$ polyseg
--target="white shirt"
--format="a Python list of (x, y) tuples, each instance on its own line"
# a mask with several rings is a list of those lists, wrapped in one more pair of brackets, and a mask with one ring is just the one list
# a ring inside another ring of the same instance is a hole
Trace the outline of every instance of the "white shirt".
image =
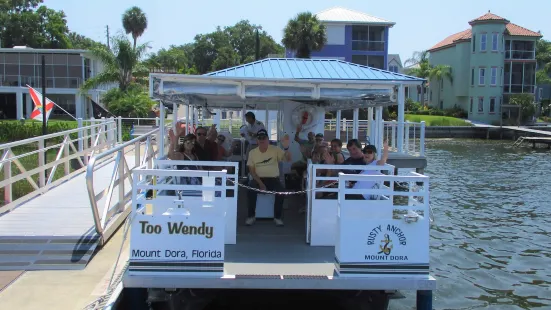
[[(354, 184), (353, 188), (356, 189), (370, 189), (379, 188), (379, 186), (378, 182), (374, 181), (359, 181)], [(384, 175), (378, 170), (365, 170), (360, 173), (362, 175)], [(371, 194), (362, 194), (364, 198), (364, 199), (369, 200), (377, 199), (379, 195)], [(376, 166), (377, 164), (377, 160), (372, 161), (368, 166)]]
[[(255, 122), (251, 125), (252, 124), (248, 124), (247, 129), (246, 139), (249, 141), (249, 144), (256, 145), (257, 143), (256, 135), (259, 130), (264, 129), (265, 129), (265, 127), (263, 123), (257, 120), (255, 120)], [(253, 134), (252, 136), (248, 134)]]

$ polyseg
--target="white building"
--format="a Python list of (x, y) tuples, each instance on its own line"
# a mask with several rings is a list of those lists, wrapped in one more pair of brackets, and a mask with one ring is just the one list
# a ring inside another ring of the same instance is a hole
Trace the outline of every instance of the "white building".
[[(34, 107), (26, 84), (42, 92), (41, 58), (45, 54), (46, 66), (46, 95), (50, 99), (77, 118), (88, 118), (93, 116), (93, 102), (99, 103), (99, 98), (101, 93), (117, 85), (91, 90), (85, 95), (80, 93), (80, 88), (84, 81), (100, 72), (103, 67), (100, 61), (96, 60), (87, 50), (52, 49), (36, 49), (25, 47), (17, 47), (13, 48), (0, 48), (0, 109), (7, 119), (14, 119), (29, 118)], [(60, 109), (54, 109), (54, 114), (65, 115)]]
[(388, 71), (394, 72), (397, 73), (404, 73), (402, 62), (400, 57), (399, 54), (388, 54), (387, 61), (387, 65)]

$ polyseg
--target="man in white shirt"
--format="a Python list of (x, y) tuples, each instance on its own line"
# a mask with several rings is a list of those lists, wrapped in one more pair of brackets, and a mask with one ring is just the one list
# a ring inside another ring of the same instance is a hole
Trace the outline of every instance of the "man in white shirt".
[(263, 123), (257, 120), (254, 113), (249, 111), (245, 114), (245, 118), (248, 126), (247, 127), (247, 133), (245, 138), (246, 138), (249, 144), (247, 151), (247, 156), (250, 151), (258, 146), (257, 141), (256, 134), (261, 130), (265, 130), (265, 127)]

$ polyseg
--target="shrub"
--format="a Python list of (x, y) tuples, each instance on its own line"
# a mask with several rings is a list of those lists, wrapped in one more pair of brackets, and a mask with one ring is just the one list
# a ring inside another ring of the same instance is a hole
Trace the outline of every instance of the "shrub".
[[(42, 135), (42, 123), (35, 121), (25, 121), (23, 124), (19, 121), (0, 121), (0, 143), (6, 143), (23, 140)], [(77, 128), (77, 121), (48, 121), (48, 134), (60, 132)], [(62, 142), (62, 137), (60, 137), (51, 142), (59, 143)], [(71, 139), (77, 139), (79, 134), (75, 133), (71, 135)]]

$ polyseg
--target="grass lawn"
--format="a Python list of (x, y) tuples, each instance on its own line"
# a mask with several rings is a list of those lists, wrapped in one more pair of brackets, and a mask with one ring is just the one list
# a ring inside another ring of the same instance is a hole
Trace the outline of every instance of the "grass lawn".
[(444, 116), (426, 115), (417, 115), (405, 114), (405, 121), (418, 122), (425, 121), (426, 126), (472, 126), (472, 124), (462, 119), (458, 118)]

